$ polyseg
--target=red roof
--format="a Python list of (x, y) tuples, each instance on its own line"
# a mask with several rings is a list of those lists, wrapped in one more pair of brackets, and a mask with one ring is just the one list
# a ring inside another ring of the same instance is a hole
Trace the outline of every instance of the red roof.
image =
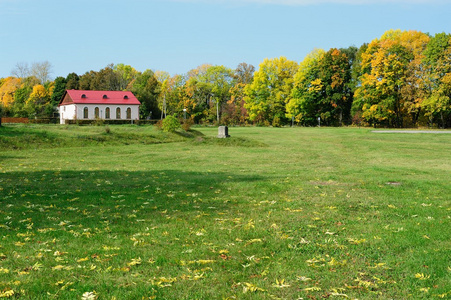
[(104, 91), (82, 90), (67, 90), (65, 94), (62, 98), (59, 105), (69, 104), (69, 102), (64, 101), (67, 93), (71, 100), (70, 103), (79, 104), (99, 104), (112, 105), (116, 104), (133, 105), (139, 105), (141, 104), (138, 99), (134, 96), (132, 92), (128, 91)]

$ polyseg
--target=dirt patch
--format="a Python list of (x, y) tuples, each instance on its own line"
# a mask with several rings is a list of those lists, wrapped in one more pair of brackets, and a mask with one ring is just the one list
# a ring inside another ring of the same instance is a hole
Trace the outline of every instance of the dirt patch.
[(389, 181), (391, 182), (386, 182), (386, 185), (396, 186), (400, 186), (403, 184), (401, 182)]

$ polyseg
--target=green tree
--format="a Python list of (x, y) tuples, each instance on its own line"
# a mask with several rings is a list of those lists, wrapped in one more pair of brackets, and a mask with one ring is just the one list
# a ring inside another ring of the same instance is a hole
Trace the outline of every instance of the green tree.
[(350, 109), (352, 102), (351, 73), (351, 61), (346, 54), (339, 50), (334, 48), (332, 48), (322, 56), (318, 63), (319, 73), (319, 79), (321, 80), (322, 88), (319, 92), (320, 94), (321, 115), (322, 119), (326, 124), (333, 125), (342, 125), (344, 115), (347, 119), (349, 117)]
[(113, 64), (111, 64), (97, 72), (96, 72), (90, 83), (90, 89), (93, 90), (117, 91), (121, 90), (121, 84), (122, 78), (120, 73), (115, 72), (113, 68)]
[(139, 74), (130, 87), (131, 90), (141, 103), (140, 116), (141, 119), (144, 119), (152, 115), (159, 115), (160, 111), (158, 104), (157, 99), (159, 95), (159, 84), (157, 80), (154, 75), (154, 72), (150, 70), (147, 70)]
[(54, 81), (53, 94), (52, 92), (51, 100), (54, 105), (57, 105), (63, 96), (66, 90), (66, 87), (67, 83), (65, 78), (63, 77), (56, 77)]
[(67, 75), (66, 80), (66, 89), (68, 90), (75, 89), (75, 90), (79, 89), (79, 85), (80, 77), (75, 73), (71, 73)]
[(233, 71), (229, 68), (225, 67), (221, 65), (222, 66), (212, 66), (208, 68), (204, 76), (200, 76), (200, 83), (204, 85), (205, 89), (210, 91), (212, 98), (214, 102), (210, 102), (209, 118), (212, 122), (215, 116), (218, 123), (220, 120), (220, 116), (222, 112), (223, 105), (230, 99), (230, 89), (233, 85)]
[(78, 88), (81, 90), (92, 90), (92, 88), (90, 88), (94, 85), (92, 83), (94, 79), (97, 75), (97, 72), (92, 70), (88, 72), (87, 72), (79, 77)]
[(245, 107), (249, 114), (249, 119), (254, 122), (261, 123), (265, 121), (272, 122), (279, 120), (286, 121), (285, 117), (286, 111), (286, 104), (289, 103), (291, 91), (293, 87), (293, 77), (298, 69), (298, 64), (283, 57), (280, 58), (266, 59), (259, 65), (259, 70), (255, 72), (252, 83), (245, 87)]
[(114, 66), (113, 69), (114, 73), (117, 75), (118, 85), (118, 89), (121, 90), (126, 90), (129, 85), (136, 79), (139, 74), (139, 72), (135, 69), (129, 65), (125, 65), (121, 63)]
[(451, 126), (451, 34), (440, 33), (432, 37), (424, 52), (424, 60), (427, 77), (427, 81), (426, 85), (428, 91), (426, 100), (422, 104), (422, 106), (425, 110), (427, 115), (433, 124), (434, 119), (439, 119), (443, 128)]
[(317, 118), (321, 116), (321, 92), (323, 89), (323, 85), (320, 78), (320, 71), (319, 62), (325, 56), (325, 51), (321, 49), (315, 49), (304, 58), (299, 67), (294, 77), (294, 82), (289, 101), (286, 106), (287, 114), (286, 114), (289, 119), (294, 118), (296, 122), (303, 125), (312, 126), (317, 124)]

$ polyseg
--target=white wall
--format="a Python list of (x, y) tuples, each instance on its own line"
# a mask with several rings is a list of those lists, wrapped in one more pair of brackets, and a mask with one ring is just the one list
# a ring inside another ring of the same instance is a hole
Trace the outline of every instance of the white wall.
[(60, 117), (60, 123), (63, 125), (66, 119), (71, 120), (77, 119), (80, 120), (86, 119), (84, 117), (84, 108), (87, 107), (88, 109), (88, 116), (87, 120), (95, 120), (95, 108), (98, 107), (99, 109), (99, 119), (105, 119), (105, 112), (107, 107), (111, 108), (110, 109), (110, 118), (108, 119), (115, 120), (116, 118), (116, 109), (119, 107), (121, 111), (120, 119), (126, 120), (126, 112), (127, 108), (131, 108), (131, 120), (139, 120), (139, 105), (108, 105), (86, 104), (71, 104), (69, 105), (63, 105), (59, 107)]
[(65, 105), (59, 106), (60, 122), (60, 124), (64, 124), (66, 119), (72, 120), (75, 119), (76, 111), (76, 106), (75, 104), (71, 104), (69, 105)]

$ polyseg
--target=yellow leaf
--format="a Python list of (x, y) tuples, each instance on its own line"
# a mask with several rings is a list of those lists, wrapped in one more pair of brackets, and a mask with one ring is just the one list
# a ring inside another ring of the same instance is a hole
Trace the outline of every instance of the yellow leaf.
[(307, 291), (321, 291), (321, 288), (317, 287), (308, 287), (310, 288), (305, 288), (302, 290)]
[(0, 292), (0, 298), (7, 298), (11, 297), (16, 293), (12, 290), (7, 290), (3, 292)]

